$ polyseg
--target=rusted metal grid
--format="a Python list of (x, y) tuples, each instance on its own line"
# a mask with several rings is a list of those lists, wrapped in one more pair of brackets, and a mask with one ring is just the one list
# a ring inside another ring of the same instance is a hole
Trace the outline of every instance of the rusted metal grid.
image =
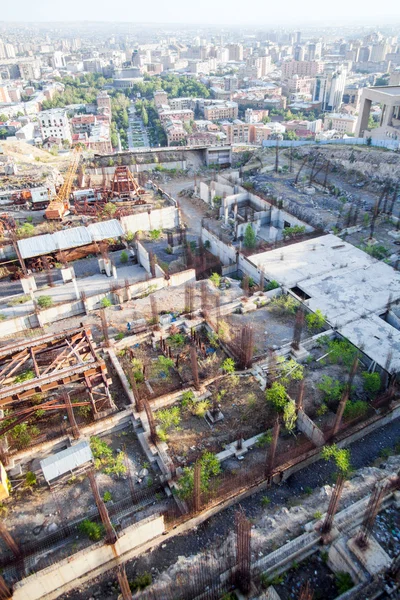
[[(7, 410), (7, 416), (0, 417), (0, 436), (6, 434), (10, 429), (32, 417), (37, 410), (53, 411), (58, 410), (68, 411), (69, 403), (63, 398), (54, 397), (49, 399), (48, 394), (55, 390), (65, 390), (65, 386), (82, 385), (88, 397), (88, 401), (73, 403), (77, 406), (91, 405), (95, 419), (100, 417), (102, 412), (108, 410), (116, 410), (109, 391), (109, 381), (105, 362), (97, 356), (90, 329), (82, 327), (18, 342), (0, 348), (0, 407)], [(14, 422), (8, 422), (11, 416)]]

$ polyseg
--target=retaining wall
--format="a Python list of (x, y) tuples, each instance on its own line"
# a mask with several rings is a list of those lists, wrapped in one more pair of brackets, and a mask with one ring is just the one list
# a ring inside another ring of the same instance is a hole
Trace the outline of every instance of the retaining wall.
[(165, 208), (152, 210), (150, 211), (121, 217), (120, 221), (124, 232), (149, 231), (156, 229), (169, 229), (179, 227), (180, 222), (179, 215), (179, 210), (174, 206), (170, 206)]

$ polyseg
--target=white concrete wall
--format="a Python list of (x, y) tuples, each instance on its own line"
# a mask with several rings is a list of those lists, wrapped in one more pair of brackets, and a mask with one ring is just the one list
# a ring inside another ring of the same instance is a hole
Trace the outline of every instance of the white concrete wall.
[(202, 235), (201, 233), (203, 244), (206, 240), (210, 242), (210, 246), (209, 250), (215, 255), (219, 257), (223, 265), (228, 265), (236, 262), (236, 250), (233, 246), (229, 246), (218, 239), (219, 238), (204, 228), (202, 228)]
[[(48, 594), (55, 593), (58, 589), (62, 590), (63, 586), (67, 585), (88, 573), (108, 564), (118, 564), (118, 557), (122, 557), (127, 552), (164, 533), (164, 518), (160, 516), (153, 519), (147, 519), (131, 526), (124, 530), (113, 547), (100, 542), (26, 578), (16, 584), (14, 588), (13, 600), (38, 600)], [(56, 598), (57, 594), (51, 596)]]
[(146, 212), (136, 214), (122, 217), (120, 221), (124, 232), (149, 231), (155, 229), (162, 229), (179, 227), (179, 213), (178, 209), (172, 206), (164, 208), (150, 211), (150, 213)]
[(143, 267), (144, 267), (147, 272), (147, 273), (151, 274), (150, 263), (149, 254), (148, 252), (142, 244), (138, 241), (137, 244), (137, 256), (139, 264)]
[(210, 204), (210, 192), (209, 187), (206, 183), (202, 182), (200, 182), (199, 189), (199, 194), (201, 199), (208, 204)]

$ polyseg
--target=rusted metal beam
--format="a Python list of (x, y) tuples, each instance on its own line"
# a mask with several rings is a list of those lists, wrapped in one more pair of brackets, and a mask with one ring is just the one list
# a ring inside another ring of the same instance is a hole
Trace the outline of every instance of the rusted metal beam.
[(0, 536), (8, 547), (12, 552), (17, 559), (20, 559), (22, 556), (22, 552), (19, 546), (12, 536), (9, 532), (4, 523), (4, 522), (0, 521)]
[(89, 469), (87, 472), (88, 479), (93, 493), (100, 517), (104, 526), (106, 533), (106, 542), (109, 544), (114, 544), (117, 540), (117, 535), (111, 522), (109, 516), (108, 511), (106, 507), (104, 502), (100, 496), (96, 480), (95, 475), (94, 469)]

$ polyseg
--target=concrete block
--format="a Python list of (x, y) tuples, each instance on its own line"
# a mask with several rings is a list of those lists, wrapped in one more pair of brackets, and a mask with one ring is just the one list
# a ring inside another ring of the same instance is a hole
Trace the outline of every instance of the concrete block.
[(71, 266), (72, 267), (68, 267), (60, 269), (61, 275), (64, 283), (67, 283), (71, 281), (75, 278), (75, 275), (73, 267)]
[(37, 289), (36, 283), (35, 279), (33, 275), (29, 275), (31, 276), (21, 278), (20, 280), (21, 284), (24, 294), (28, 294), (32, 291), (36, 291)]
[(372, 577), (386, 570), (390, 567), (392, 561), (388, 555), (374, 538), (370, 535), (368, 547), (362, 550), (356, 543), (355, 538), (350, 539), (347, 544), (351, 551)]
[(291, 353), (293, 357), (298, 361), (296, 362), (301, 362), (306, 360), (310, 353), (308, 351), (304, 346), (300, 345), (298, 350), (291, 348)]

